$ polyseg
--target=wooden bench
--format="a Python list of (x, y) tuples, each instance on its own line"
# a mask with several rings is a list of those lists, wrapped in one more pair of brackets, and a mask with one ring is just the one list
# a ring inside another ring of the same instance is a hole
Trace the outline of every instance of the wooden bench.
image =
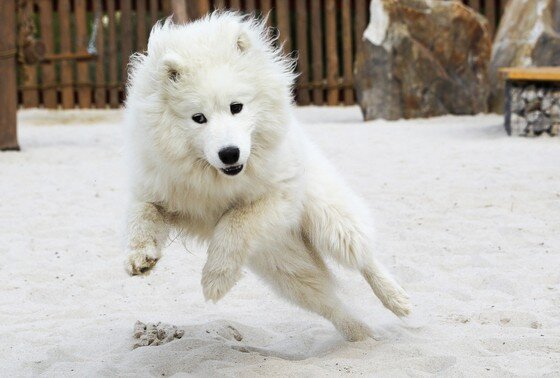
[(516, 84), (530, 83), (538, 85), (540, 83), (552, 83), (556, 82), (560, 83), (560, 67), (510, 67), (508, 68), (501, 68), (499, 71), (505, 81), (505, 128), (508, 135), (511, 135), (511, 110), (512, 106), (511, 101), (512, 97), (511, 94), (513, 85)]

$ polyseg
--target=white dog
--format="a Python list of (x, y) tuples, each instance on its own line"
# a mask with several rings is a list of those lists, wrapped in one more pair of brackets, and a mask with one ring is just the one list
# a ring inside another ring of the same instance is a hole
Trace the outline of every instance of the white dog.
[(409, 302), (405, 292), (372, 256), (371, 228), (365, 206), (342, 181), (318, 150), (304, 135), (293, 116), (291, 88), (294, 82), (294, 62), (286, 57), (275, 46), (264, 23), (237, 13), (216, 13), (188, 25), (160, 24), (152, 29), (147, 52), (133, 56), (126, 112), (129, 151), (132, 165), (132, 203), (129, 214), (126, 268), (131, 275), (142, 274), (152, 269), (160, 257), (170, 228), (178, 229), (199, 240), (209, 243), (207, 261), (201, 275), (204, 297), (217, 302), (241, 279), (242, 267), (247, 266), (271, 285), (276, 292), (300, 306), (326, 317), (349, 340), (362, 340), (370, 335), (369, 328), (349, 314), (336, 296), (332, 277), (324, 262), (327, 256), (345, 266), (359, 271), (385, 306), (400, 317), (409, 314)]

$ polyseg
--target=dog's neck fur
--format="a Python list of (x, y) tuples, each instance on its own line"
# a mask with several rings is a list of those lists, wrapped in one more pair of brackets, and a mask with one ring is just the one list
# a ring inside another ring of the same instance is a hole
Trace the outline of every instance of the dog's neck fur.
[[(179, 160), (171, 160), (157, 152), (152, 145), (138, 145), (134, 147), (144, 149), (144, 153), (134, 155), (143, 157), (142, 161), (136, 161), (132, 182), (136, 199), (158, 205), (169, 217), (195, 237), (206, 240), (210, 237), (215, 225), (224, 213), (233, 207), (246, 205), (266, 195), (292, 187), (302, 176), (302, 166), (297, 146), (301, 140), (293, 130), (298, 125), (286, 118), (287, 125), (283, 126), (284, 132), (276, 135), (275, 139), (263, 141), (255, 140), (251, 154), (243, 171), (239, 176), (231, 177), (226, 176), (200, 158), (194, 158)], [(255, 135), (257, 139), (263, 136)]]

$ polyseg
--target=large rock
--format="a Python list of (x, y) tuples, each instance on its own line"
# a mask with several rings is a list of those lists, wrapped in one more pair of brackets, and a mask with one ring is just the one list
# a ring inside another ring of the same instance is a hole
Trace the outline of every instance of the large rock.
[(430, 0), (372, 0), (370, 6), (371, 20), (365, 32), (355, 65), (355, 80), (358, 100), (366, 120), (379, 118), (392, 119), (436, 116), (446, 114), (474, 114), (488, 111), (489, 90), (487, 73), (491, 50), (491, 41), (486, 20), (477, 13), (459, 2)]
[(495, 38), (490, 69), (490, 74), (492, 87), (491, 104), (492, 110), (499, 112), (503, 111), (503, 92), (504, 84), (497, 71), (501, 67), (556, 66), (560, 65), (560, 0), (509, 0)]

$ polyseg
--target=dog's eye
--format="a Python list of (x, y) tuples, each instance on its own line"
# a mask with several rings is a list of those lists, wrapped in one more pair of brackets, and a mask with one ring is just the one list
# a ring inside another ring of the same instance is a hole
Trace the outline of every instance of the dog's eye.
[(243, 104), (234, 102), (230, 104), (230, 110), (232, 114), (237, 114), (241, 112), (243, 108)]
[(193, 121), (194, 121), (199, 124), (202, 124), (207, 122), (207, 120), (203, 113), (197, 113), (192, 116)]

